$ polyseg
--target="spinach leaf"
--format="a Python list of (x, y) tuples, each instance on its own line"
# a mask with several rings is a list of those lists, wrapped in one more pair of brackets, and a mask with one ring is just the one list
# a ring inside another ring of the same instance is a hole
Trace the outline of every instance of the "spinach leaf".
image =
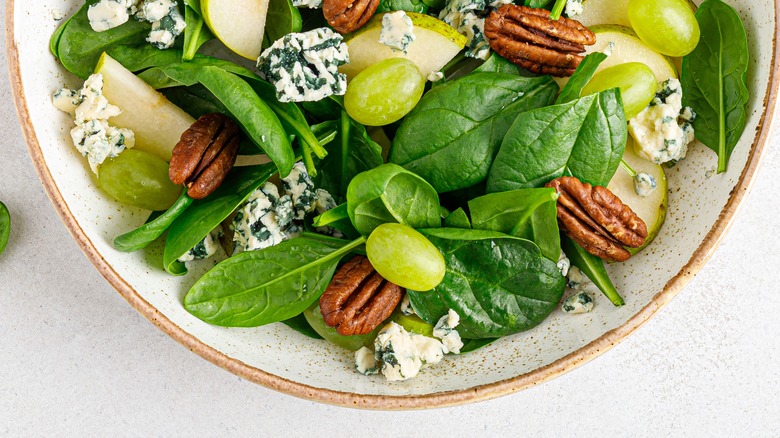
[(525, 0), (524, 5), (527, 6), (534, 8), (542, 8), (548, 5), (552, 0)]
[(579, 65), (562, 90), (555, 103), (560, 104), (570, 102), (579, 98), (582, 90), (590, 81), (603, 61), (607, 59), (607, 55), (600, 52), (595, 52), (586, 56)]
[(513, 75), (519, 75), (519, 71), (518, 66), (494, 52), (490, 56), (487, 61), (477, 68), (476, 67), (475, 72), (486, 72), (501, 73)]
[(522, 189), (490, 194), (469, 201), (469, 209), (471, 213), (472, 227), (476, 229), (496, 231), (533, 241), (539, 246), (543, 255), (549, 259), (557, 263), (560, 255), (560, 234), (557, 222), (557, 210), (556, 205), (558, 196), (555, 190), (550, 188), (541, 188), (537, 189)]
[(420, 0), (380, 0), (379, 6), (376, 10), (376, 13), (399, 11), (415, 12), (425, 14), (428, 9), (428, 5)]
[[(282, 177), (288, 175), (294, 163), (294, 154), (288, 137), (278, 117), (260, 97), (250, 85), (239, 77), (217, 66), (182, 63), (152, 68), (179, 83), (188, 86), (199, 83), (213, 93), (238, 121), (246, 133), (269, 157), (276, 164)], [(148, 70), (138, 76), (145, 80)]]
[(56, 49), (52, 51), (66, 69), (83, 79), (88, 78), (93, 72), (102, 53), (114, 46), (123, 45), (145, 44), (148, 35), (151, 29), (150, 23), (132, 19), (120, 26), (103, 32), (94, 32), (89, 24), (88, 11), (89, 6), (97, 3), (101, 0), (87, 0), (80, 10), (72, 17), (61, 25), (61, 29), (56, 32), (52, 38), (51, 43), (53, 48), (56, 39)]
[(211, 324), (233, 327), (253, 327), (286, 320), (300, 314), (318, 299), (330, 281), (341, 258), (366, 241), (363, 237), (340, 247), (305, 237), (298, 237), (262, 250), (243, 252), (220, 263), (196, 282), (184, 298), (184, 308), (195, 316)]
[(133, 252), (144, 248), (153, 242), (163, 234), (178, 217), (186, 211), (192, 203), (193, 199), (189, 197), (184, 190), (178, 200), (165, 212), (132, 231), (119, 236), (114, 241), (114, 248), (123, 252)]
[(701, 39), (695, 50), (683, 58), (681, 82), (683, 90), (683, 105), (692, 107), (697, 114), (693, 124), (696, 136), (700, 141), (718, 154), (718, 173), (725, 172), (730, 157), (744, 130), (747, 116), (746, 107), (749, 97), (749, 91), (747, 87), (747, 72), (750, 56), (745, 28), (737, 12), (729, 5), (719, 0), (705, 0), (695, 14), (701, 30)]
[(207, 42), (214, 38), (214, 36), (204, 22), (201, 11), (200, 4), (200, 0), (184, 0), (185, 6), (185, 18), (186, 26), (184, 32), (184, 45), (181, 60), (186, 61), (192, 60), (201, 46)]
[(491, 344), (499, 338), (486, 338), (484, 339), (463, 339), (464, 346), (460, 350), (460, 354), (463, 354), (477, 350)]
[(298, 9), (293, 4), (291, 0), (270, 0), (268, 4), (268, 8), (266, 16), (266, 22), (264, 32), (263, 47), (265, 48), (271, 45), (277, 40), (290, 33), (300, 32), (302, 28), (302, 18)]
[(382, 153), (382, 147), (373, 141), (369, 136), (364, 126), (356, 122), (347, 115), (346, 111), (341, 110), (341, 117), (339, 121), (324, 122), (323, 125), (336, 128), (336, 138), (327, 147), (328, 155), (319, 162), (318, 168), (321, 172), (315, 182), (318, 187), (326, 190), (339, 201), (345, 199), (348, 187), (353, 178), (361, 172), (373, 169), (383, 164)]
[(7, 207), (4, 203), (0, 201), (0, 254), (2, 254), (7, 246), (10, 236), (10, 230), (11, 220), (10, 213)]
[(458, 228), (471, 229), (472, 225), (470, 220), (467, 214), (463, 208), (459, 208), (447, 215), (444, 221), (444, 226), (451, 228)]
[(343, 97), (339, 96), (329, 96), (329, 97), (318, 101), (308, 102), (302, 102), (301, 105), (308, 115), (315, 121), (322, 122), (332, 120), (338, 120), (344, 107), (343, 101)]
[(567, 236), (563, 236), (561, 240), (563, 250), (569, 259), (572, 265), (580, 269), (602, 292), (615, 306), (620, 306), (624, 305), (624, 300), (619, 294), (606, 271), (603, 260), (589, 253)]
[(349, 238), (355, 238), (360, 235), (354, 227), (349, 217), (347, 204), (344, 203), (313, 218), (312, 225), (314, 227), (330, 227), (340, 231)]
[(439, 192), (446, 192), (474, 185), (485, 179), (498, 149), (513, 120), (522, 112), (552, 104), (559, 88), (550, 77), (524, 78), (509, 74), (477, 72), (435, 88), (425, 94), (418, 104), (403, 121), (394, 139), (389, 161), (401, 165), (424, 178)]
[(271, 176), (276, 172), (272, 163), (255, 166), (234, 168), (219, 188), (213, 193), (204, 199), (196, 201), (169, 226), (164, 253), (164, 268), (173, 275), (182, 275), (187, 272), (183, 263), (177, 262), (179, 258), (202, 240), (223, 221), (229, 217), (247, 198)]
[(627, 138), (627, 126), (619, 90), (613, 89), (584, 97), (572, 102), (528, 111), (518, 116), (507, 133), (488, 177), (487, 192), (497, 192), (523, 188), (541, 187), (551, 180), (567, 173), (593, 185), (606, 186), (614, 174), (622, 158)]
[(298, 315), (287, 320), (281, 321), (286, 325), (296, 331), (302, 334), (311, 338), (318, 339), (323, 339), (323, 337), (316, 332), (311, 326), (306, 319), (303, 313)]
[(555, 309), (563, 294), (566, 281), (557, 268), (556, 263), (542, 256), (538, 246), (528, 240), (515, 238), (501, 233), (486, 231), (442, 228), (421, 231), (443, 254), (448, 269), (443, 280), (434, 290), (423, 292), (408, 291), (412, 306), (421, 318), (432, 325), (451, 308), (461, 316), (458, 332), (465, 338), (472, 339), (496, 338), (527, 330), (539, 324)]
[(374, 169), (360, 173), (354, 177), (347, 190), (347, 202), (349, 216), (354, 226), (362, 235), (367, 236), (378, 226), (385, 223), (400, 223), (416, 229), (440, 227), (441, 223), (439, 215), (439, 203), (436, 191), (423, 179), (399, 166), (392, 164), (385, 164)]

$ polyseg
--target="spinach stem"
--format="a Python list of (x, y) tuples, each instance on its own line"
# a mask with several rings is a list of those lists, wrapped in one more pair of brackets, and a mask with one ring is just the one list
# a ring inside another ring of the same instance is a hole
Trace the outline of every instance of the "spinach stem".
[[(346, 110), (341, 110), (341, 143), (340, 147), (341, 155), (341, 164), (340, 162), (341, 169), (347, 169), (348, 164), (350, 140), (350, 132), (351, 120)], [(348, 181), (346, 173), (342, 171), (339, 188), (345, 193), (348, 186)]]
[(460, 63), (466, 59), (465, 51), (461, 51), (453, 58), (440, 70), (444, 75), (445, 77), (449, 76), (449, 73), (457, 67)]
[(621, 160), (620, 164), (622, 169), (628, 173), (630, 177), (635, 178), (637, 174), (637, 173), (625, 160)]
[(318, 240), (327, 243), (335, 243), (341, 245), (348, 241), (343, 239), (325, 235), (318, 233), (308, 231), (304, 231), (301, 235), (303, 237), (309, 238), (314, 240)]
[(304, 164), (308, 173), (312, 177), (317, 177), (317, 170), (311, 153), (311, 149), (308, 143), (304, 141), (301, 141), (301, 151), (303, 159)]
[(556, 0), (556, 2), (550, 14), (550, 19), (555, 21), (559, 20), (567, 2), (567, 0)]
[(303, 125), (297, 120), (292, 117), (279, 106), (274, 104), (269, 105), (272, 110), (280, 119), (289, 124), (300, 138), (302, 143), (307, 144), (312, 152), (319, 158), (321, 159), (327, 156), (327, 152), (307, 125)]

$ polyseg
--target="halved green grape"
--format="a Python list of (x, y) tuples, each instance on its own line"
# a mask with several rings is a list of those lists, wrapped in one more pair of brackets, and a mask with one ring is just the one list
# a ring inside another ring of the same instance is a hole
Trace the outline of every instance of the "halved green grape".
[(390, 58), (368, 67), (352, 79), (347, 88), (344, 100), (345, 108), (348, 114), (359, 123), (369, 126), (383, 126), (399, 120), (411, 111), (420, 99), (424, 90), (425, 79), (412, 61), (402, 58)]
[(628, 4), (628, 17), (632, 27), (641, 39), (649, 46), (660, 53), (670, 56), (679, 57), (689, 54), (698, 44), (700, 37), (700, 28), (693, 12), (685, 0), (630, 0)]
[(370, 262), (379, 274), (389, 281), (404, 288), (416, 291), (427, 291), (433, 289), (443, 280), (446, 270), (444, 258), (435, 246), (422, 234), (408, 226), (394, 223), (387, 223), (379, 226), (371, 234), (366, 243), (366, 252)]
[(581, 95), (585, 96), (614, 88), (620, 88), (626, 119), (631, 119), (644, 109), (652, 101), (657, 89), (657, 83), (654, 73), (647, 65), (637, 62), (631, 62), (610, 67), (595, 74), (591, 80), (583, 89)]
[(150, 153), (138, 150), (129, 149), (124, 151), (116, 157), (107, 160), (99, 167), (98, 184), (103, 191), (121, 203), (155, 211), (167, 210), (179, 197), (184, 187), (171, 183), (168, 175), (169, 165), (165, 161)]
[(321, 336), (326, 340), (338, 346), (355, 352), (364, 346), (372, 346), (373, 342), (383, 325), (382, 323), (374, 330), (370, 333), (363, 335), (357, 335), (347, 336), (339, 334), (336, 328), (327, 325), (324, 320), (320, 309), (319, 300), (303, 312), (305, 318), (312, 328)]

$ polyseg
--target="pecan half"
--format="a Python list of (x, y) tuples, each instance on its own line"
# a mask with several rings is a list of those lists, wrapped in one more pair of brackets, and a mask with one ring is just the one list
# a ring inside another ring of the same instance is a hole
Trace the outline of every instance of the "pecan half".
[(494, 51), (516, 64), (534, 73), (547, 74), (560, 77), (572, 75), (583, 58), (582, 54), (585, 50), (585, 45), (593, 45), (596, 41), (596, 35), (578, 21), (561, 17), (558, 21), (551, 20), (547, 10), (509, 4), (505, 4), (489, 15), (484, 24), (485, 35)]
[(631, 254), (623, 246), (636, 248), (643, 245), (648, 235), (646, 224), (626, 205), (608, 189), (584, 183), (573, 177), (560, 177), (547, 184), (558, 192), (557, 212), (559, 221), (565, 233), (587, 251), (596, 256), (609, 261), (627, 261)]
[(180, 140), (174, 148), (172, 154), (169, 171), (169, 179), (176, 184), (184, 184), (188, 189), (188, 195), (195, 199), (202, 199), (215, 191), (221, 184), (235, 163), (239, 147), (241, 132), (236, 123), (222, 114), (215, 113), (202, 116), (186, 131), (182, 135)]
[(379, 5), (380, 0), (323, 0), (322, 8), (323, 14), (329, 25), (338, 32), (343, 34), (355, 31), (364, 25), (374, 14)]
[(404, 291), (401, 287), (389, 282), (379, 275), (365, 256), (356, 256), (341, 267), (332, 280), (320, 299), (320, 309), (325, 322), (343, 335), (359, 335), (369, 333), (390, 316), (403, 297)]

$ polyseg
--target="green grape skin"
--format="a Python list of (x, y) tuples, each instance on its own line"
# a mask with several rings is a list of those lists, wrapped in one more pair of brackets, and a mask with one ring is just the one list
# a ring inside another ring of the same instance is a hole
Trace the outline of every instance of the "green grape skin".
[(411, 111), (419, 101), (424, 91), (425, 80), (413, 62), (403, 58), (390, 58), (373, 65), (367, 68), (352, 79), (348, 86), (344, 99), (345, 108), (350, 117), (362, 124), (368, 126), (383, 126), (398, 121)]
[(129, 149), (122, 152), (118, 156), (107, 160), (100, 166), (98, 174), (98, 186), (107, 194), (119, 202), (129, 205), (153, 211), (161, 211), (166, 210), (177, 200), (183, 188), (171, 182), (168, 175), (169, 165), (165, 161), (150, 153), (138, 150)]
[(662, 54), (674, 57), (681, 57), (688, 54), (694, 50), (700, 40), (700, 28), (692, 10), (685, 0), (630, 0), (628, 4), (628, 17), (632, 27), (643, 42), (653, 49)]
[(336, 328), (327, 325), (322, 317), (319, 300), (303, 312), (305, 318), (311, 327), (321, 336), (326, 340), (337, 346), (348, 350), (355, 351), (359, 350), (363, 346), (371, 347), (376, 337), (384, 324), (381, 324), (369, 334), (347, 336), (339, 334)]
[(643, 63), (632, 62), (617, 65), (607, 68), (595, 74), (591, 80), (583, 89), (581, 95), (585, 96), (614, 88), (620, 88), (625, 114), (627, 120), (634, 117), (647, 107), (657, 92), (657, 82), (653, 71)]
[(379, 274), (389, 281), (401, 287), (416, 291), (427, 291), (436, 287), (443, 279), (446, 272), (446, 266), (443, 256), (433, 244), (424, 236), (412, 228), (405, 225), (393, 223), (387, 223), (379, 226), (371, 234), (366, 243), (366, 252), (370, 262)]

